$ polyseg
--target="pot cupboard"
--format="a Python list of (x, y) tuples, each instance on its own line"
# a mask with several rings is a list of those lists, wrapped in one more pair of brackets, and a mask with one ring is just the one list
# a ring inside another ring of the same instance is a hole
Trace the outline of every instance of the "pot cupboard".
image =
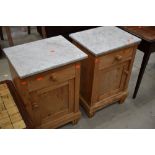
[(92, 117), (96, 111), (104, 107), (117, 101), (120, 103), (123, 103), (128, 93), (128, 85), (132, 68), (133, 63), (137, 47), (140, 41), (140, 39), (116, 27), (100, 27), (92, 29), (71, 34), (70, 36), (74, 44), (88, 55), (88, 59), (84, 60), (81, 65), (81, 79), (80, 100), (82, 105), (86, 111), (89, 117)]
[(25, 107), (33, 122), (34, 128), (56, 128), (69, 122), (76, 124), (80, 118), (79, 103), (79, 97), (80, 75), (80, 61), (86, 58), (88, 56), (60, 35), (52, 38), (46, 39), (41, 40), (5, 49), (4, 48), (5, 53), (8, 58), (13, 79), (14, 84), (21, 97), (23, 100)]

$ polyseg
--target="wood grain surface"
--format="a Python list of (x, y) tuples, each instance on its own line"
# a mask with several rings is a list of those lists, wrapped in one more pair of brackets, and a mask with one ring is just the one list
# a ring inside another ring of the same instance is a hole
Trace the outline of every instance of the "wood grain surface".
[(0, 128), (4, 129), (13, 128), (19, 129), (26, 128), (26, 125), (18, 109), (17, 105), (16, 105), (14, 100), (10, 92), (8, 86), (7, 88), (7, 84), (0, 84)]

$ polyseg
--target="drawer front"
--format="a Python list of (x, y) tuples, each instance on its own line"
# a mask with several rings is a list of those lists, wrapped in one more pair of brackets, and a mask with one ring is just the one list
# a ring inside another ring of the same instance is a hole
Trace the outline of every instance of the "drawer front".
[(99, 60), (99, 69), (102, 69), (118, 63), (131, 59), (132, 59), (133, 49), (133, 47), (128, 48), (124, 49), (114, 52), (110, 53), (106, 55), (100, 57)]
[(71, 65), (73, 66), (70, 66), (64, 69), (58, 70), (60, 71), (52, 72), (48, 72), (44, 74), (41, 74), (37, 76), (31, 78), (28, 82), (28, 88), (29, 92), (36, 90), (42, 89), (50, 86), (55, 86), (60, 83), (63, 82), (68, 81), (66, 80), (73, 79), (75, 76), (75, 65)]

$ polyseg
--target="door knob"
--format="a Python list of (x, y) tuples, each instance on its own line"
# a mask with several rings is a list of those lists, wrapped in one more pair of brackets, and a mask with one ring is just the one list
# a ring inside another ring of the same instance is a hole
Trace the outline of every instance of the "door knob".
[(39, 107), (39, 105), (38, 104), (34, 102), (33, 104), (32, 102), (32, 109), (35, 109)]
[(57, 79), (57, 76), (54, 74), (50, 76), (50, 79), (54, 81), (58, 80)]

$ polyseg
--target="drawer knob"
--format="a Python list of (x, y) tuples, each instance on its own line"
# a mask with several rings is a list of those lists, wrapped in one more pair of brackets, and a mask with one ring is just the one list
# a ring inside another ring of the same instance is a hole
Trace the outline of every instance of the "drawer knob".
[(32, 103), (32, 108), (35, 109), (39, 107), (40, 106), (36, 103)]
[(57, 79), (56, 75), (54, 73), (51, 77), (50, 75), (50, 79), (53, 81), (56, 81)]
[(117, 58), (115, 59), (119, 61), (122, 60), (122, 56), (120, 55), (118, 55), (114, 58)]

